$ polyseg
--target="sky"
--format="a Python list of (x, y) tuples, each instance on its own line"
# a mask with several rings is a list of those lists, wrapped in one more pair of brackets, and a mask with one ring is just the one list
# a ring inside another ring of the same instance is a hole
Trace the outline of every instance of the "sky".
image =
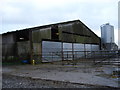
[(118, 43), (118, 1), (120, 0), (0, 0), (0, 34), (7, 32), (18, 30), (26, 28), (34, 27), (39, 26), (56, 23), (74, 20), (80, 20), (85, 24), (100, 37), (101, 36), (101, 32), (100, 27), (102, 24), (109, 23), (114, 26), (115, 41), (117, 45)]

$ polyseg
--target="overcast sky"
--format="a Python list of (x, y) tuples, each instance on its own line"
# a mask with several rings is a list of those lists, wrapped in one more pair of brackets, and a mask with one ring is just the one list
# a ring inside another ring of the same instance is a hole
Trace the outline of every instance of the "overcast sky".
[(0, 33), (8, 32), (9, 31), (13, 31), (26, 28), (44, 25), (61, 22), (65, 21), (76, 20), (80, 20), (85, 24), (92, 30), (100, 37), (101, 35), (100, 30), (100, 26), (108, 22), (112, 25), (114, 26), (115, 32), (115, 42), (118, 43), (118, 1), (120, 0), (0, 0), (0, 27), (3, 27), (1, 28), (0, 29)]

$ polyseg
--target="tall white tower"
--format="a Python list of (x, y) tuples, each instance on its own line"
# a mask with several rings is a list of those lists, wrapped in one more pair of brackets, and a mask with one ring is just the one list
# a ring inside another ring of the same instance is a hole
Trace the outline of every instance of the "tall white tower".
[(101, 35), (102, 43), (114, 43), (114, 27), (108, 23), (104, 24), (101, 26)]
[(113, 26), (108, 23), (101, 25), (100, 29), (101, 27), (101, 41), (102, 43), (105, 47), (110, 49), (111, 50), (113, 46), (114, 42), (114, 26)]

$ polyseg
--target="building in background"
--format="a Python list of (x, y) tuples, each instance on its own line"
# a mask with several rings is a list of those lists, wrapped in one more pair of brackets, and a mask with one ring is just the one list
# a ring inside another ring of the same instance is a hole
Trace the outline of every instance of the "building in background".
[[(84, 24), (79, 20), (75, 20), (73, 21), (63, 22), (59, 23), (41, 26), (19, 30), (2, 34), (2, 45), (3, 45), (2, 49), (3, 53), (2, 52), (3, 63), (4, 61), (11, 62), (17, 62), (23, 60), (34, 60), (38, 63), (45, 62), (57, 61), (64, 60), (70, 59), (68, 60), (76, 59), (82, 57), (87, 56), (87, 51), (99, 51), (101, 47), (101, 39), (91, 30)], [(80, 52), (77, 52), (78, 51)]]
[(100, 28), (101, 28), (101, 42), (102, 46), (101, 44), (102, 48), (102, 49), (107, 50), (118, 50), (118, 46), (115, 44), (114, 39), (114, 26), (113, 26), (108, 23), (105, 23), (107, 24), (103, 24)]

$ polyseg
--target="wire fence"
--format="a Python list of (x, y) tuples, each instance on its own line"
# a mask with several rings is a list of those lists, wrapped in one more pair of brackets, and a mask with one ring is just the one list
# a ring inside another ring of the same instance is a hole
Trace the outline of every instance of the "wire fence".
[[(97, 64), (103, 62), (107, 61), (106, 62), (110, 61), (111, 58), (117, 58), (116, 62), (117, 61), (120, 61), (119, 56), (120, 58), (120, 51), (118, 50), (107, 51), (103, 50), (93, 51), (79, 51), (70, 49), (69, 51), (69, 49), (65, 49), (61, 51), (60, 49), (54, 50), (47, 50), (46, 48), (46, 52), (38, 53), (33, 54), (33, 58), (36, 62), (40, 63), (41, 61), (44, 62), (49, 62), (64, 61), (73, 61), (77, 62), (75, 61), (88, 62), (92, 62), (93, 64)], [(11, 56), (10, 58), (10, 56), (7, 58), (3, 57), (1, 57), (5, 59), (2, 61), (13, 62), (19, 62), (17, 61), (21, 62), (23, 60), (28, 60), (30, 62), (31, 59), (30, 58), (31, 55), (30, 54), (26, 54), (26, 57), (23, 53), (23, 56), (22, 54), (20, 59), (20, 57), (15, 57)], [(12, 61), (11, 59), (12, 57)]]
[[(91, 60), (94, 64), (98, 63), (102, 62), (106, 60), (109, 60), (111, 58), (119, 58), (119, 54), (118, 50), (107, 51), (103, 50), (105, 51), (100, 50), (102, 51), (65, 51), (51, 52), (42, 53), (42, 61), (45, 62), (49, 62), (58, 61), (73, 60), (71, 61), (75, 60), (73, 61), (78, 60), (82, 60), (86, 59), (90, 61)], [(98, 61), (99, 59), (99, 62)]]

